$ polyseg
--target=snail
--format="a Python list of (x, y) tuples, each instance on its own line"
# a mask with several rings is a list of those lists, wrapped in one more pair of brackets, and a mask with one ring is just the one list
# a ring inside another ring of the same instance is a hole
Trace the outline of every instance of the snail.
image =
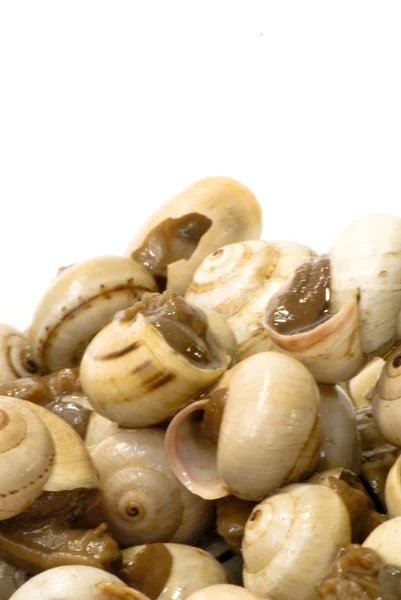
[(0, 324), (0, 383), (11, 381), (24, 377), (29, 377), (40, 374), (40, 367), (34, 359), (32, 349), (26, 336), (14, 328), (8, 325)]
[(385, 362), (382, 357), (375, 357), (358, 373), (344, 386), (350, 397), (356, 410), (364, 406), (370, 405), (375, 386), (384, 366)]
[(101, 328), (110, 322), (117, 311), (131, 306), (146, 292), (156, 291), (156, 284), (152, 276), (145, 267), (127, 258), (112, 256), (101, 256), (73, 265), (59, 275), (53, 282), (43, 296), (36, 309), (29, 332), (29, 336), (36, 361), (51, 371), (55, 371), (67, 367), (78, 366), (86, 346)]
[(401, 251), (401, 219), (384, 215), (366, 216), (347, 227), (334, 243), (329, 257), (324, 256), (303, 265), (297, 270), (292, 281), (272, 298), (265, 315), (265, 326), (275, 348), (288, 353), (302, 361), (311, 371), (319, 383), (333, 383), (346, 382), (357, 374), (369, 356), (383, 356), (400, 337), (401, 333), (398, 323), (401, 304), (401, 263), (398, 259)]
[(267, 498), (254, 509), (246, 525), (242, 549), (244, 564), (244, 587), (265, 599), (270, 596), (276, 600), (313, 600), (318, 598), (316, 587), (340, 549), (352, 541), (349, 515), (344, 503), (334, 491), (324, 486), (306, 483), (301, 483), (285, 487), (278, 493)]
[(217, 501), (216, 522), (218, 534), (227, 542), (234, 552), (240, 554), (245, 525), (256, 503), (242, 500), (233, 496), (222, 498)]
[(214, 504), (201, 499), (187, 491), (175, 478), (168, 465), (164, 450), (164, 442), (165, 432), (160, 429), (147, 429), (145, 430), (121, 430), (101, 442), (92, 452), (91, 457), (99, 475), (102, 494), (102, 501), (98, 509), (102, 520), (106, 521), (115, 539), (123, 546), (128, 546), (156, 542), (165, 542), (190, 543), (196, 541), (210, 524), (213, 517)]
[(282, 241), (271, 242), (257, 241), (248, 241), (225, 246), (207, 257), (196, 271), (185, 296), (187, 301), (201, 308), (212, 308), (225, 317), (236, 337), (238, 345), (238, 359), (241, 360), (255, 353), (272, 349), (272, 344), (263, 325), (263, 313), (269, 300), (285, 282), (291, 279), (296, 268), (315, 257), (315, 253), (305, 246), (294, 242)]
[(83, 442), (75, 432), (64, 421), (41, 406), (15, 398), (0, 397), (0, 470), (2, 474), (0, 484), (0, 520), (9, 519), (27, 510), (45, 493), (71, 493), (75, 490), (95, 490), (98, 486), (98, 480)]
[(167, 288), (176, 291), (180, 296), (184, 294), (196, 269), (206, 256), (225, 245), (250, 239), (258, 239), (261, 233), (262, 221), (261, 207), (250, 190), (235, 180), (223, 177), (210, 177), (198, 181), (184, 189), (182, 192), (160, 207), (140, 229), (129, 244), (126, 254), (147, 267), (158, 280), (161, 291)]
[(383, 368), (374, 390), (372, 401), (372, 409), (373, 415), (377, 428), (386, 441), (395, 446), (401, 447), (401, 344), (398, 344), (389, 355)]
[(244, 360), (225, 373), (208, 398), (192, 403), (177, 414), (169, 424), (166, 435), (166, 451), (171, 468), (178, 479), (193, 493), (205, 499), (217, 499), (232, 494), (244, 500), (259, 501), (272, 491), (285, 484), (297, 481), (313, 472), (318, 459), (321, 440), (319, 413), (319, 392), (313, 377), (301, 363), (290, 357), (276, 352), (267, 352), (254, 355)]
[(235, 585), (242, 586), (242, 579), (243, 561), (241, 555), (238, 553), (233, 551), (232, 547), (213, 529), (210, 529), (205, 532), (197, 543), (197, 547), (201, 548), (218, 560), (218, 561), (223, 567), (227, 575), (229, 583)]
[[(243, 588), (238, 586), (226, 584), (220, 584), (207, 587), (192, 594), (186, 600), (260, 600), (260, 598), (254, 594)], [(265, 599), (269, 600), (268, 596), (264, 596)]]
[(79, 370), (76, 368), (66, 368), (59, 371), (44, 376), (26, 377), (7, 382), (0, 383), (0, 395), (20, 398), (44, 406), (62, 397), (69, 395), (79, 396), (82, 395), (82, 391), (79, 380)]
[(392, 518), (401, 516), (401, 456), (400, 455), (391, 467), (385, 480), (384, 494), (385, 496), (385, 503), (389, 517)]
[(105, 439), (119, 430), (119, 426), (115, 423), (93, 411), (90, 417), (85, 437), (85, 444), (90, 452)]
[(227, 583), (227, 576), (224, 569), (213, 556), (201, 549), (181, 544), (167, 543), (168, 544), (156, 543), (152, 544), (132, 547), (123, 551), (123, 566), (118, 575), (132, 587), (146, 595), (152, 600), (184, 600), (191, 594), (202, 588), (216, 584), (222, 584)]
[(339, 386), (320, 385), (320, 411), (323, 439), (317, 470), (325, 470), (337, 467), (342, 467), (357, 473), (359, 472), (361, 457), (361, 447), (359, 438), (357, 433), (355, 417), (351, 400), (343, 389)]
[(378, 553), (382, 560), (389, 564), (395, 565), (401, 568), (401, 516), (391, 519), (382, 524), (373, 531), (363, 544), (364, 547), (374, 550)]
[(73, 565), (54, 568), (39, 574), (28, 581), (13, 594), (10, 600), (72, 600), (126, 600), (149, 600), (141, 593), (129, 588), (125, 583), (115, 576), (100, 569), (79, 565)]
[(26, 571), (9, 563), (4, 560), (0, 559), (0, 600), (9, 600), (13, 593), (27, 581), (28, 575)]
[(192, 307), (174, 292), (168, 290), (162, 294), (148, 294), (134, 306), (117, 314), (112, 322), (101, 331), (89, 345), (82, 359), (80, 370), (81, 385), (96, 412), (125, 427), (148, 427), (162, 422), (172, 417), (194, 396), (208, 388), (221, 376), (231, 363), (236, 344), (232, 333), (222, 317), (213, 311), (204, 312)]

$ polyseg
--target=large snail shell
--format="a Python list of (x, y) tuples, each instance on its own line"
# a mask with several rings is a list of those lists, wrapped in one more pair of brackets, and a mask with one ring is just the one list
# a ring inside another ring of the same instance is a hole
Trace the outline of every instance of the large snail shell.
[(23, 569), (14, 566), (4, 560), (0, 559), (0, 600), (9, 600), (13, 593), (17, 591), (28, 579), (28, 573)]
[[(227, 353), (236, 349), (230, 332), (221, 337), (221, 328), (228, 328), (217, 314), (214, 319), (207, 320), (206, 345), (213, 350), (214, 357), (211, 362), (199, 366), (185, 355), (175, 349), (152, 323), (139, 311), (131, 319), (129, 310), (116, 315), (114, 320), (98, 334), (88, 347), (83, 357), (80, 369), (80, 378), (82, 387), (97, 412), (125, 427), (147, 427), (160, 423), (176, 414), (180, 408), (187, 403), (190, 397), (206, 389), (220, 377), (230, 364), (232, 357)], [(146, 302), (167, 302), (173, 292), (167, 292), (162, 295), (148, 295)], [(222, 345), (226, 342), (230, 343), (227, 349)], [(184, 300), (179, 298), (179, 302), (187, 306)]]
[(342, 467), (350, 470), (355, 473), (359, 472), (361, 460), (361, 446), (359, 437), (357, 433), (356, 421), (352, 403), (345, 391), (339, 386), (320, 385), (320, 412), (323, 435), (323, 440), (320, 455), (320, 459), (316, 469), (320, 470), (328, 470), (338, 467)]
[(368, 215), (349, 225), (336, 240), (331, 251), (331, 302), (334, 311), (338, 310), (358, 292), (359, 300), (359, 314), (361, 345), (363, 353), (380, 356), (383, 350), (388, 350), (394, 342), (400, 339), (399, 322), (401, 303), (401, 219), (390, 215)]
[(393, 518), (379, 525), (368, 537), (364, 542), (363, 546), (376, 551), (385, 563), (401, 567), (401, 517), (396, 518)]
[[(166, 451), (171, 468), (180, 481), (192, 492), (204, 498), (214, 499), (233, 494), (245, 500), (261, 500), (268, 493), (284, 484), (296, 481), (314, 470), (318, 457), (321, 439), (319, 416), (319, 391), (311, 375), (303, 365), (291, 357), (272, 351), (251, 356), (235, 366), (222, 377), (209, 399), (191, 404), (178, 413), (169, 425), (166, 436)], [(207, 408), (208, 402), (217, 403), (217, 408), (211, 408), (212, 413), (220, 412), (221, 424), (217, 433), (218, 441), (217, 446), (205, 435), (197, 415)]]
[(401, 517), (401, 455), (394, 463), (388, 473), (385, 483), (385, 502), (388, 514), (390, 518), (397, 517)]
[(104, 256), (87, 260), (70, 267), (55, 279), (42, 298), (35, 312), (29, 334), (38, 362), (53, 371), (66, 367), (77, 366), (87, 345), (97, 332), (110, 322), (117, 311), (130, 306), (140, 299), (144, 292), (156, 291), (156, 282), (145, 267), (126, 258), (115, 256)]
[(246, 588), (263, 598), (271, 596), (275, 600), (313, 600), (317, 598), (316, 586), (336, 556), (339, 550), (351, 542), (351, 532), (349, 515), (344, 503), (334, 491), (321, 485), (305, 484), (295, 484), (268, 498), (256, 506), (247, 523), (242, 548), (244, 563), (244, 584)]
[(176, 479), (169, 468), (164, 451), (164, 431), (156, 429), (147, 430), (121, 430), (106, 439), (92, 451), (92, 458), (100, 477), (102, 493), (102, 511), (113, 535), (122, 545), (127, 546), (144, 543), (176, 541), (189, 543), (197, 538), (209, 524), (213, 511), (213, 503), (207, 502), (189, 493)]
[(401, 344), (398, 344), (388, 357), (375, 387), (372, 400), (372, 410), (374, 419), (380, 433), (386, 441), (395, 446), (401, 447)]
[(40, 374), (40, 369), (33, 357), (33, 352), (26, 336), (11, 326), (0, 324), (0, 383), (11, 381), (19, 378), (30, 377)]
[(251, 239), (258, 239), (261, 233), (262, 219), (261, 207), (250, 190), (233, 179), (222, 177), (210, 177), (195, 182), (162, 206), (143, 226), (131, 241), (125, 253), (151, 268), (156, 276), (164, 279), (168, 288), (184, 295), (195, 271), (206, 256), (225, 245)]
[(123, 571), (126, 575), (125, 580), (134, 588), (143, 593), (152, 600), (185, 600), (190, 594), (208, 586), (227, 583), (227, 575), (221, 564), (210, 554), (196, 547), (173, 543), (163, 544), (158, 543), (131, 547), (123, 551)]
[(109, 573), (97, 568), (79, 565), (72, 565), (53, 568), (37, 575), (27, 582), (12, 596), (10, 600), (120, 600), (147, 600), (145, 596), (129, 588), (120, 579)]
[[(233, 585), (222, 584), (207, 587), (192, 594), (186, 600), (257, 600), (260, 598), (249, 591), (241, 587)], [(268, 596), (264, 596), (265, 599), (269, 600)]]
[(382, 371), (385, 361), (379, 357), (375, 357), (358, 373), (349, 381), (346, 387), (355, 408), (357, 409), (365, 406), (370, 405), (374, 389), (378, 379)]

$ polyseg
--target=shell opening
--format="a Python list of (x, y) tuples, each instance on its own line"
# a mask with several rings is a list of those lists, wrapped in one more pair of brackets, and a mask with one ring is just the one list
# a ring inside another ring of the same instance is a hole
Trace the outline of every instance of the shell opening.
[(208, 439), (217, 445), (222, 420), (225, 406), (228, 396), (228, 388), (219, 388), (211, 394), (203, 412), (203, 419), (201, 423), (200, 430), (201, 434), (207, 439)]
[(329, 319), (330, 299), (330, 260), (326, 255), (315, 260), (305, 263), (296, 269), (292, 280), (276, 298), (269, 307), (266, 316), (266, 323), (280, 334), (289, 335), (305, 332)]
[(172, 571), (173, 565), (173, 557), (167, 546), (162, 543), (154, 543), (146, 546), (136, 554), (130, 562), (119, 572), (119, 577), (129, 585), (152, 599), (156, 599), (161, 596), (166, 587)]

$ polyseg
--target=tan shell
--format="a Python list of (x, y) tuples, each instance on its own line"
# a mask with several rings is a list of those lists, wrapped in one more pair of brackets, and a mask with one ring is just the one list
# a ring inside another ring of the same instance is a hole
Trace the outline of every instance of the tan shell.
[(364, 542), (363, 546), (376, 551), (382, 559), (384, 561), (388, 564), (401, 567), (401, 517), (393, 518), (379, 525), (368, 537)]
[(401, 517), (401, 456), (399, 456), (391, 468), (387, 476), (385, 486), (385, 501), (388, 514), (390, 518)]
[(19, 378), (30, 377), (40, 374), (40, 369), (33, 359), (33, 351), (26, 336), (14, 328), (8, 325), (0, 324), (0, 383), (11, 381)]
[(370, 404), (375, 386), (385, 363), (383, 359), (379, 357), (375, 357), (357, 374), (348, 382), (347, 390), (356, 409)]
[[(204, 588), (190, 595), (186, 600), (258, 600), (261, 598), (239, 586), (221, 584)], [(262, 596), (266, 600), (273, 600), (267, 596)]]
[(127, 546), (144, 543), (175, 541), (182, 543), (188, 543), (196, 539), (210, 523), (213, 512), (213, 503), (207, 502), (191, 494), (174, 477), (168, 465), (164, 450), (164, 431), (159, 429), (121, 430), (107, 438), (94, 449), (91, 455), (95, 466), (99, 474), (102, 493), (102, 509), (111, 532), (120, 544)]
[(37, 360), (52, 372), (66, 367), (77, 366), (88, 343), (102, 328), (110, 322), (117, 311), (128, 307), (135, 303), (145, 292), (156, 291), (156, 282), (145, 267), (126, 258), (115, 256), (104, 256), (87, 260), (70, 267), (55, 279), (43, 296), (34, 314), (29, 336)]
[[(220, 346), (218, 363), (207, 368), (200, 368), (170, 346), (159, 331), (139, 312), (134, 321), (124, 322), (119, 315), (97, 335), (88, 347), (81, 362), (80, 373), (81, 384), (93, 407), (100, 414), (124, 427), (147, 427), (160, 423), (176, 414), (180, 408), (187, 403), (190, 397), (206, 389), (220, 377), (228, 367), (232, 357), (226, 352), (233, 348), (226, 349)], [(208, 321), (211, 334), (215, 325), (221, 326), (221, 319), (217, 318)], [(226, 337), (220, 337), (220, 342), (232, 339), (228, 333)]]
[(134, 237), (127, 248), (126, 255), (131, 256), (144, 242), (146, 238), (157, 226), (168, 218), (177, 219), (191, 213), (197, 213), (211, 219), (211, 226), (201, 238), (195, 250), (187, 260), (182, 259), (167, 265), (167, 288), (175, 291), (181, 295), (185, 293), (195, 271), (202, 261), (211, 253), (228, 244), (251, 239), (258, 239), (261, 233), (262, 221), (261, 208), (252, 192), (247, 188), (233, 179), (222, 177), (210, 177), (198, 181), (187, 187), (179, 194), (164, 204), (159, 210), (155, 212)]
[(351, 531), (349, 515), (346, 506), (335, 492), (321, 485), (305, 484), (295, 484), (268, 498), (255, 508), (247, 523), (242, 548), (244, 563), (244, 570), (243, 574), (245, 587), (262, 598), (271, 597), (278, 600), (317, 600), (316, 587), (340, 549), (351, 542)]
[(386, 441), (395, 446), (401, 447), (401, 344), (398, 344), (388, 357), (375, 387), (372, 400), (372, 411), (375, 422), (380, 433)]
[(286, 483), (296, 481), (312, 472), (317, 462), (321, 439), (319, 415), (319, 392), (314, 380), (305, 367), (293, 358), (274, 352), (267, 352), (249, 357), (228, 371), (214, 389), (214, 393), (221, 391), (227, 393), (217, 446), (200, 434), (201, 425), (195, 414), (204, 409), (208, 400), (202, 400), (186, 407), (171, 421), (166, 433), (166, 452), (171, 467), (175, 475), (191, 492), (204, 498), (213, 499), (223, 497), (231, 493), (246, 500), (261, 500), (268, 493)]
[(137, 564), (136, 571), (137, 578), (129, 578), (129, 584), (150, 597), (160, 600), (185, 600), (190, 594), (208, 586), (227, 583), (227, 575), (220, 563), (210, 554), (198, 548), (182, 544), (167, 543), (136, 546), (123, 550), (123, 568), (130, 564)]
[(85, 438), (85, 444), (90, 452), (91, 451), (104, 440), (119, 430), (118, 424), (113, 422), (99, 414), (95, 412), (93, 412), (89, 420)]

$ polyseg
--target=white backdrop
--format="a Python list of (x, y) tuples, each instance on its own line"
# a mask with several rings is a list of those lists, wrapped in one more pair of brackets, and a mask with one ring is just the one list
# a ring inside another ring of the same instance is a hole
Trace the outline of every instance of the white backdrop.
[(100, 254), (121, 254), (138, 225), (162, 202), (199, 177), (218, 174), (233, 176), (250, 187), (263, 205), (265, 217), (264, 237), (295, 239), (323, 252), (346, 223), (365, 213), (390, 212), (401, 215), (401, 78), (401, 5), (397, 2), (342, 1), (324, 2), (189, 0), (41, 1), (3, 0), (0, 4), (0, 132), (1, 272), (0, 321), (27, 327), (34, 306), (59, 266)]

